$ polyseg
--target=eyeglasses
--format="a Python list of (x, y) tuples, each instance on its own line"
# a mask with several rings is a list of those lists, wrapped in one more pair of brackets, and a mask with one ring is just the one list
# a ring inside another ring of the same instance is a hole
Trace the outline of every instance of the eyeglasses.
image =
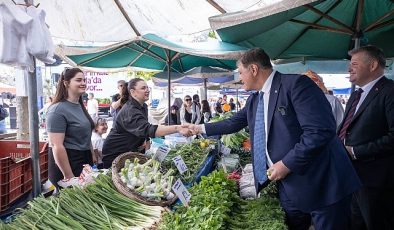
[(191, 98), (186, 98), (185, 101), (191, 101)]

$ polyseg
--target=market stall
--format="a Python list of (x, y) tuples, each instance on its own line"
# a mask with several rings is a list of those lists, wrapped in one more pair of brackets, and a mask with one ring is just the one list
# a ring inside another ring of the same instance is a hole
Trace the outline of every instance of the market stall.
[[(111, 170), (105, 170), (97, 171), (87, 166), (79, 178), (75, 179), (73, 186), (62, 189), (59, 195), (46, 198), (42, 197), (37, 198), (30, 202), (28, 207), (15, 213), (8, 224), (0, 224), (0, 229), (139, 229), (252, 229), (287, 229), (284, 223), (284, 214), (280, 207), (274, 183), (262, 191), (258, 199), (255, 194), (246, 201), (240, 192), (245, 189), (245, 176), (249, 173), (251, 159), (247, 157), (248, 151), (244, 150), (242, 158), (240, 152), (247, 132), (238, 133), (236, 138), (226, 142), (226, 136), (222, 137), (224, 144), (214, 139), (205, 139), (200, 136), (194, 140), (176, 135), (170, 135), (162, 139), (154, 139), (151, 150), (145, 154), (131, 153), (124, 153), (114, 160)], [(244, 160), (231, 167), (223, 162), (224, 158), (237, 155)], [(249, 178), (247, 182), (248, 187), (254, 186), (254, 182)], [(254, 212), (250, 219), (244, 218)], [(230, 146), (230, 151), (226, 151), (226, 146)]]

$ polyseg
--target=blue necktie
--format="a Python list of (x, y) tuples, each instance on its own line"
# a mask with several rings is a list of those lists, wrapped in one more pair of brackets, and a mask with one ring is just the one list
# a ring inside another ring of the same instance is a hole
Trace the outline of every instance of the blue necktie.
[(258, 104), (255, 117), (254, 135), (253, 152), (253, 157), (254, 171), (256, 190), (258, 189), (258, 185), (262, 185), (266, 182), (268, 178), (266, 172), (267, 168), (266, 161), (267, 163), (266, 154), (266, 135), (265, 131), (264, 108), (264, 99), (263, 97), (264, 93), (260, 91), (258, 99)]

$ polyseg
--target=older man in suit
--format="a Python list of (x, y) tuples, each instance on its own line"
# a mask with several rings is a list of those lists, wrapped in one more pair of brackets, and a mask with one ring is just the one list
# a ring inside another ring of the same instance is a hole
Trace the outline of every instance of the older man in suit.
[(352, 202), (352, 229), (362, 230), (366, 229), (371, 230), (383, 230), (394, 229), (394, 116), (394, 82), (384, 77), (385, 57), (383, 53), (379, 48), (372, 46), (365, 46), (350, 52), (352, 57), (349, 68), (350, 77), (350, 81), (360, 87), (351, 96), (347, 105), (345, 113), (345, 117), (339, 128), (338, 135), (345, 144), (354, 166), (362, 183), (363, 187), (353, 195)]
[(208, 135), (226, 134), (236, 132), (248, 125), (251, 137), (256, 190), (259, 191), (268, 184), (269, 180), (278, 182), (281, 205), (286, 212), (287, 222), (290, 229), (308, 230), (312, 220), (316, 230), (329, 229), (348, 229), (350, 221), (350, 206), (351, 194), (360, 187), (360, 183), (348, 157), (345, 148), (336, 135), (336, 124), (329, 104), (323, 93), (312, 80), (305, 76), (282, 74), (273, 70), (268, 55), (261, 49), (257, 48), (246, 52), (238, 62), (239, 73), (245, 89), (258, 91), (249, 97), (244, 108), (229, 119), (219, 122), (197, 126), (193, 125), (188, 126), (196, 132), (204, 132)]

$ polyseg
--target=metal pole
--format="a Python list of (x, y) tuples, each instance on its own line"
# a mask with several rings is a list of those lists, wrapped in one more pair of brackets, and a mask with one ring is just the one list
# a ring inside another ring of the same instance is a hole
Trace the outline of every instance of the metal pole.
[(239, 109), (238, 102), (239, 104), (239, 90), (237, 85), (236, 90), (236, 109), (237, 113)]
[(27, 84), (28, 84), (28, 99), (29, 121), (29, 133), (32, 165), (33, 175), (33, 197), (39, 196), (41, 192), (41, 180), (40, 176), (39, 155), (39, 144), (38, 119), (37, 96), (37, 89), (36, 66), (36, 61), (33, 56), (33, 64), (34, 68), (33, 72), (29, 72)]
[(168, 125), (170, 125), (171, 115), (171, 72), (170, 74), (171, 61), (169, 58), (167, 62), (168, 76)]
[(204, 86), (205, 100), (208, 100), (207, 89), (207, 78), (204, 78)]

